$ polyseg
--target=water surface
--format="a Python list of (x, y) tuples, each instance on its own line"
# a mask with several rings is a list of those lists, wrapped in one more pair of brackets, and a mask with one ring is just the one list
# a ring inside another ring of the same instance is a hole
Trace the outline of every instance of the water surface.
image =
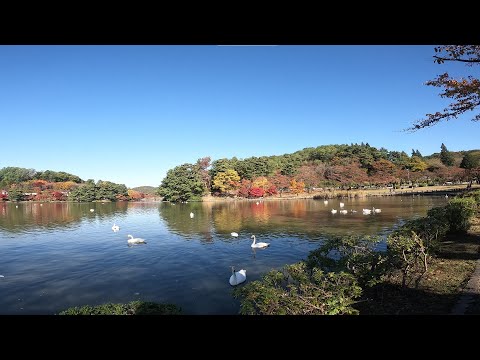
[[(194, 203), (183, 204), (157, 203), (19, 203), (0, 203), (0, 274), (5, 276), (0, 279), (0, 314), (54, 314), (71, 306), (94, 305), (109, 302), (126, 302), (137, 300), (174, 303), (182, 307), (184, 314), (238, 314), (240, 302), (231, 296), (232, 288), (229, 284), (230, 266), (247, 269), (247, 282), (258, 279), (270, 269), (305, 259), (309, 251), (317, 248), (325, 237), (337, 234), (385, 234), (406, 219), (424, 215), (432, 207), (446, 204), (445, 198), (429, 196), (411, 197), (377, 197), (342, 200), (349, 214), (331, 214), (331, 208), (339, 210), (339, 200), (330, 200), (327, 206), (320, 200), (302, 200), (253, 201)], [(253, 251), (250, 246), (252, 233), (256, 235), (258, 241), (271, 243), (270, 247)], [(127, 246), (127, 234), (146, 239), (146, 245)], [(373, 215), (362, 215), (362, 208), (381, 208), (383, 212)], [(114, 233), (111, 228), (114, 223), (120, 226), (120, 231)], [(231, 237), (230, 232), (238, 232), (239, 238)]]

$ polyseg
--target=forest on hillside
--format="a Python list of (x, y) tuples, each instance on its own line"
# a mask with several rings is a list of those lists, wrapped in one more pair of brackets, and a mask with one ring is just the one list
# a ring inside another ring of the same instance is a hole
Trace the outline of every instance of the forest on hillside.
[(345, 145), (325, 145), (307, 148), (288, 154), (271, 156), (251, 157), (243, 159), (233, 158), (224, 158), (211, 161), (210, 157), (199, 158), (195, 164), (186, 163), (169, 170), (158, 189), (158, 194), (170, 201), (198, 200), (205, 195), (251, 198), (276, 195), (286, 192), (297, 194), (310, 191), (319, 187), (332, 187), (344, 189), (352, 189), (387, 186), (399, 187), (412, 184), (419, 186), (439, 185), (447, 182), (478, 181), (479, 173), (480, 150), (450, 152), (443, 143), (440, 147), (440, 152), (427, 156), (422, 156), (418, 149), (412, 149), (411, 156), (403, 151), (390, 151), (382, 147), (378, 149), (366, 143)]
[(118, 184), (108, 181), (99, 180), (95, 183), (91, 178), (86, 181), (75, 175), (64, 172), (60, 172), (48, 170), (44, 171), (39, 171), (18, 167), (5, 167), (0, 170), (0, 201), (4, 200), (17, 201), (63, 201), (67, 200), (80, 202), (103, 201), (116, 201), (139, 200), (147, 196), (143, 193), (132, 189), (128, 189), (124, 184)]

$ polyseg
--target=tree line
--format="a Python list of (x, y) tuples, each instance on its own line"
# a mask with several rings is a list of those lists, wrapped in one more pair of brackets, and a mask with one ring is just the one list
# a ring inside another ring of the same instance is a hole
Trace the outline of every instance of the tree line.
[(290, 154), (270, 156), (250, 157), (245, 159), (231, 158), (224, 158), (212, 161), (210, 157), (199, 158), (195, 164), (186, 163), (169, 170), (158, 189), (157, 193), (169, 201), (200, 200), (202, 196), (210, 194), (214, 196), (230, 196), (250, 198), (277, 195), (281, 195), (285, 192), (296, 194), (312, 191), (316, 188), (337, 187), (344, 189), (354, 189), (369, 186), (382, 186), (391, 185), (395, 187), (416, 183), (420, 186), (442, 184), (448, 181), (478, 181), (480, 171), (479, 167), (480, 151), (476, 150), (451, 153), (442, 142), (440, 153), (424, 156), (417, 150), (412, 149), (411, 157), (404, 151), (389, 151), (383, 147), (379, 149), (362, 142), (361, 144), (325, 145), (303, 149)]
[(95, 183), (93, 179), (83, 180), (78, 176), (64, 172), (60, 172), (48, 170), (44, 171), (39, 171), (18, 167), (5, 167), (0, 170), (0, 200), (20, 201), (24, 200), (47, 201), (65, 201), (65, 200), (82, 202), (101, 201), (115, 201), (138, 200), (144, 198), (145, 194), (135, 190), (129, 189), (123, 184), (118, 184), (108, 181), (99, 180)]

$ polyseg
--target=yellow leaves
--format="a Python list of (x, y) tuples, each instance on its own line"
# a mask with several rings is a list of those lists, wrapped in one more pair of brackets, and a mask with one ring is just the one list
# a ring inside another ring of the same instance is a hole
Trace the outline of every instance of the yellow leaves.
[(232, 169), (228, 169), (224, 172), (218, 172), (214, 178), (212, 188), (220, 190), (220, 192), (227, 192), (235, 189), (240, 179), (240, 177), (236, 171)]

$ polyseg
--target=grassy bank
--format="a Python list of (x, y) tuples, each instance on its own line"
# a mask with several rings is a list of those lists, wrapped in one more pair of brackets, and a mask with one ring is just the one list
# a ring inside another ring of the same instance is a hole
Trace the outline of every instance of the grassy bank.
[[(437, 314), (444, 315), (449, 314), (459, 298), (461, 289), (466, 285), (476, 266), (476, 262), (480, 257), (480, 215), (472, 220), (473, 225), (467, 234), (448, 235), (440, 244), (440, 248), (435, 258), (430, 259), (429, 270), (416, 289), (413, 284), (402, 290), (401, 275), (397, 273), (382, 284), (370, 289), (365, 289), (366, 301), (359, 302), (355, 307), (363, 314), (375, 315), (384, 314), (395, 315), (418, 314)], [(467, 310), (466, 314), (480, 314), (480, 296), (477, 296), (476, 301)]]

